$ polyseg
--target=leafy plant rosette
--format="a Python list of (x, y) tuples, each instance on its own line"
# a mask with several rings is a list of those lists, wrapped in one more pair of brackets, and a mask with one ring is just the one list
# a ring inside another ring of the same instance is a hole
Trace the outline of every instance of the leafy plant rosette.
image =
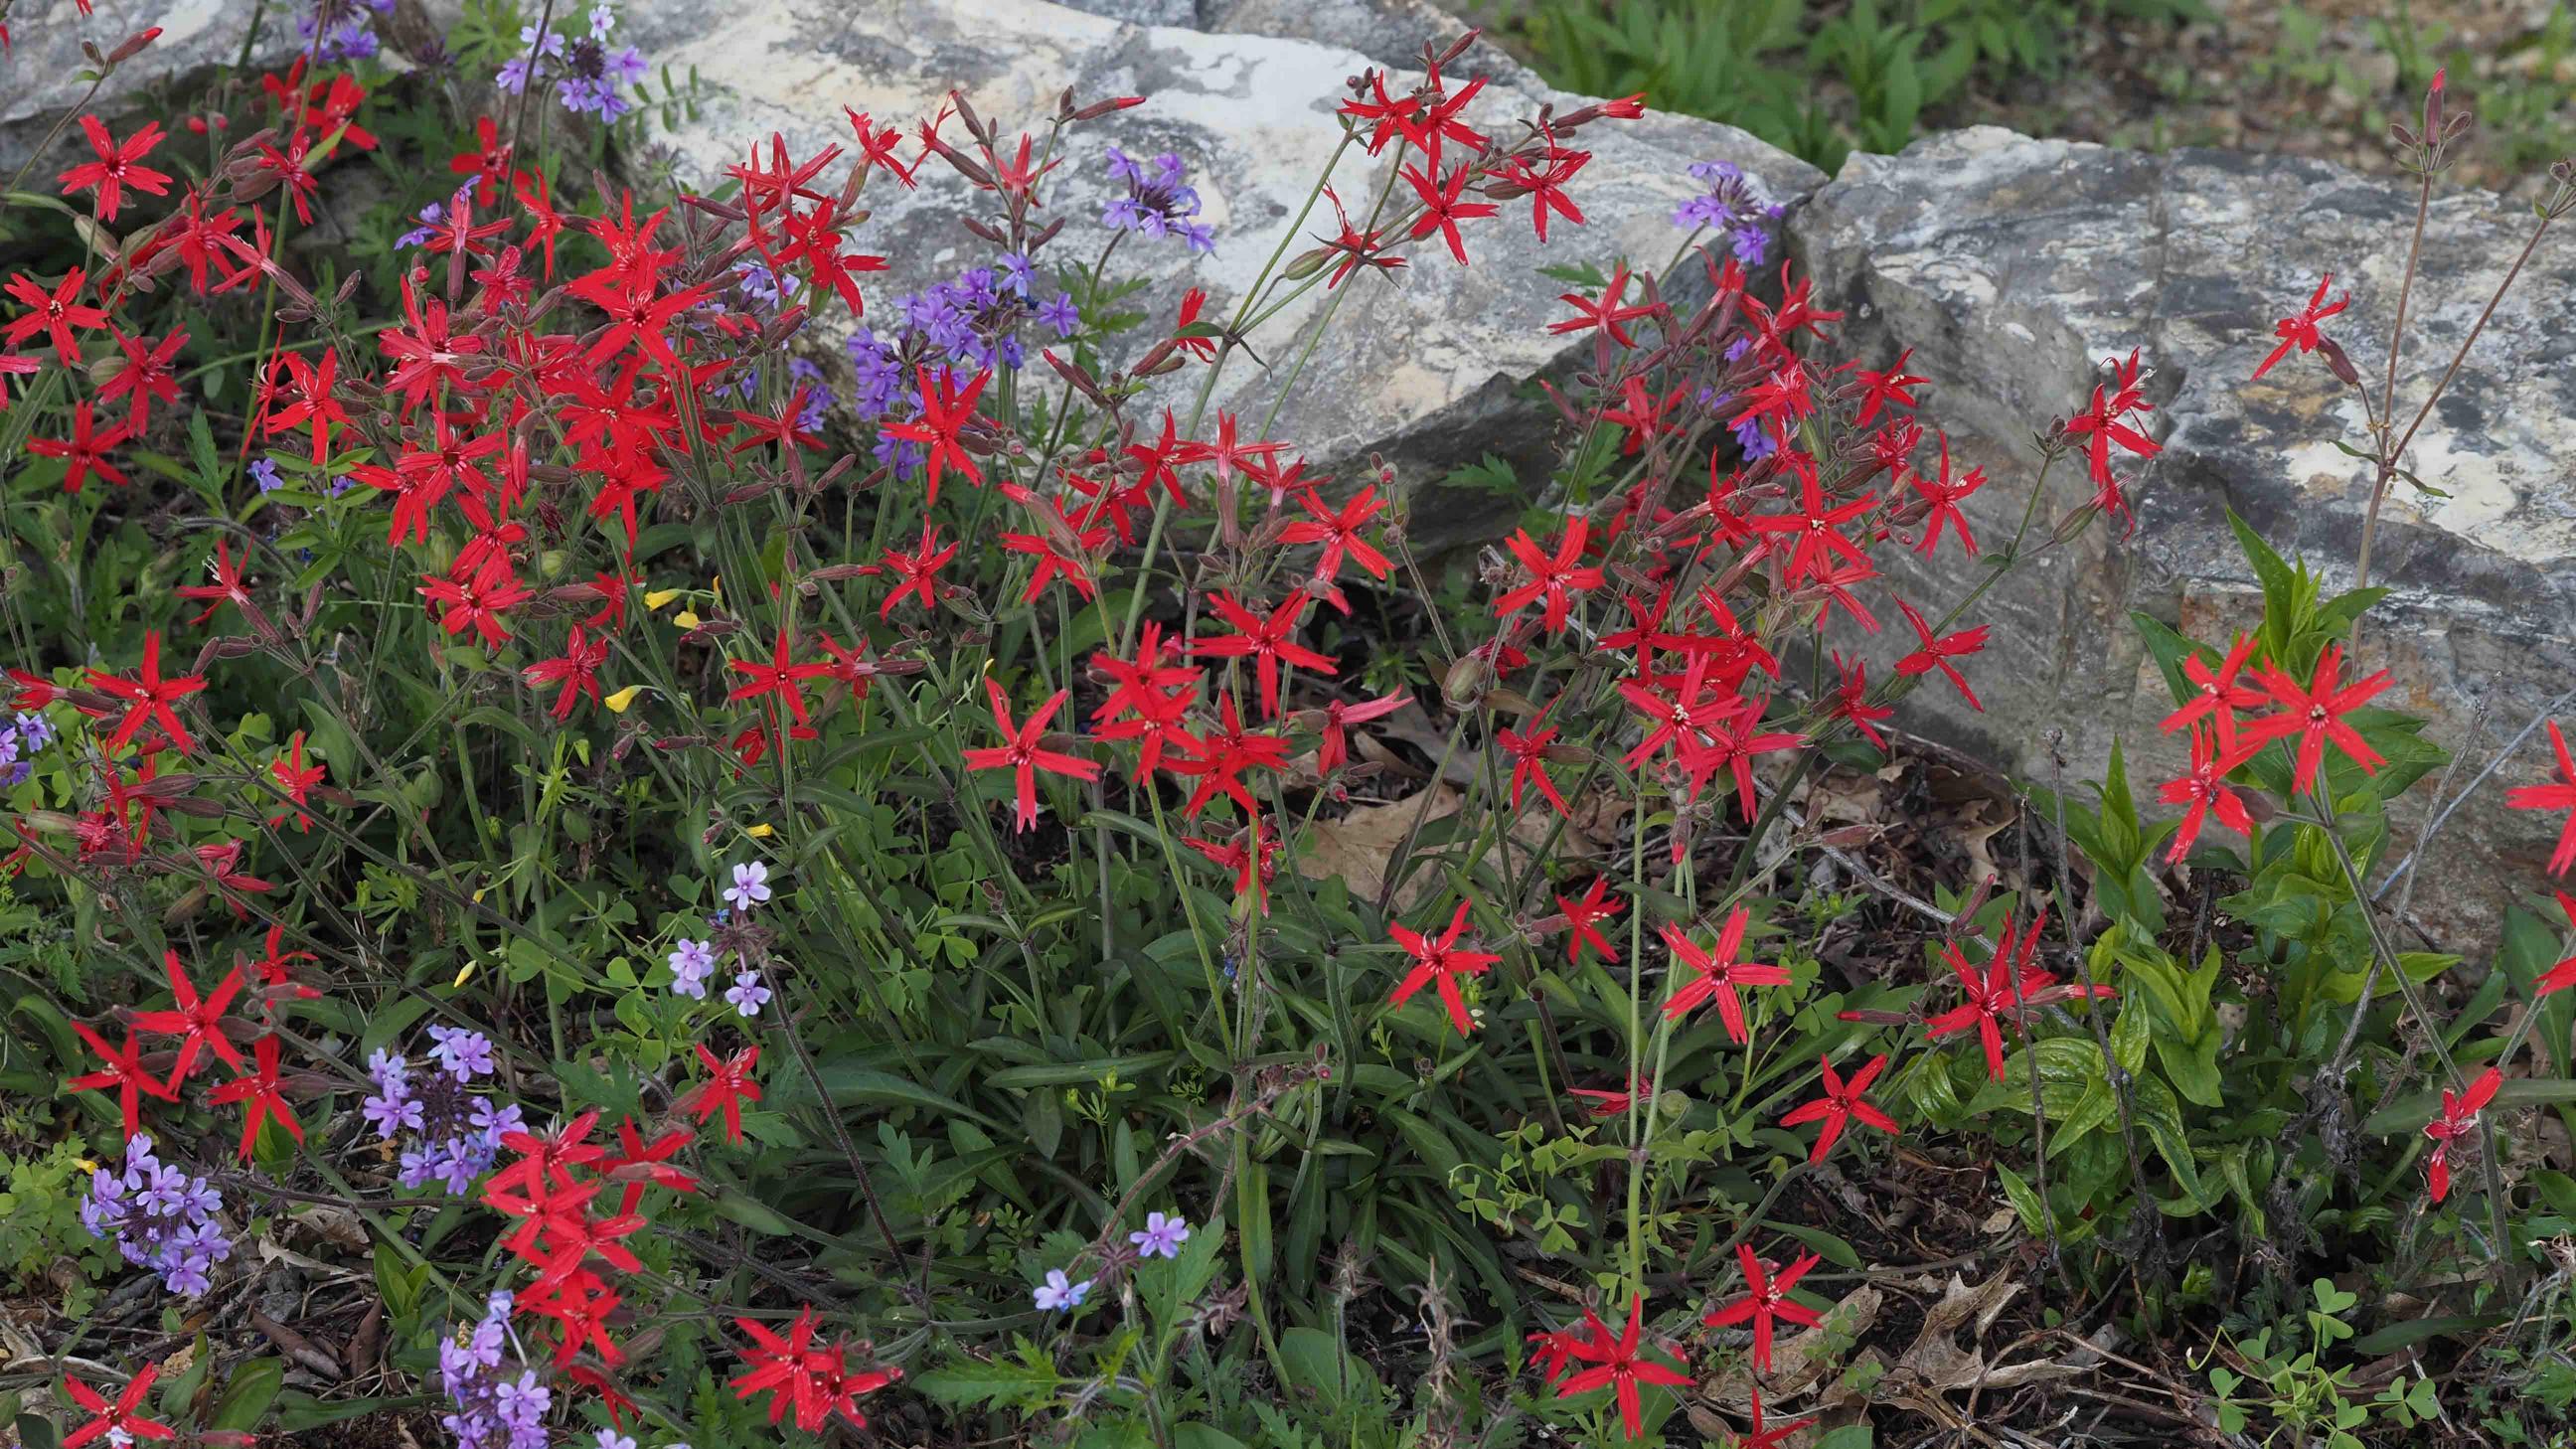
[[(1142, 97), (1067, 98), (1016, 132), (957, 97), (907, 128), (851, 113), (849, 140), (800, 157), (768, 136), (714, 189), (665, 195), (581, 173), (674, 108), (597, 10), (563, 33), (479, 7), (453, 40), (510, 98), (437, 134), (439, 90), (384, 67), (365, 16), (315, 17), (304, 58), (242, 113), (118, 136), (91, 116), (56, 196), (15, 187), (1, 438), (24, 586), (2, 595), (19, 659), (7, 746), (17, 919), (6, 1071), (108, 1142), (78, 1212), (133, 1275), (53, 1340), (44, 1388), (76, 1412), (60, 1442), (247, 1438), (408, 1412), (467, 1445), (744, 1441), (866, 1428), (1070, 1426), (1113, 1443), (1404, 1442), (1523, 1422), (1627, 1441), (1663, 1433), (1712, 1375), (1769, 1376), (1782, 1338), (1826, 1324), (1818, 1265), (1864, 1266), (1842, 1236), (1779, 1211), (1792, 1184), (1895, 1141), (1898, 1103), (1941, 1126), (2044, 1115), (2022, 1210), (2060, 1247), (2097, 1197), (2153, 1194), (2186, 1215), (2287, 1180), (2207, 1099), (2250, 1051), (2218, 1043), (2207, 967), (2165, 958), (2135, 810), (2066, 811), (2112, 927), (2073, 950), (2077, 907), (1973, 882), (1936, 904), (1938, 974), (1828, 966), (1819, 946), (1852, 902), (1805, 894), (1791, 865), (1850, 845), (1798, 804), (1822, 771), (1879, 758), (1896, 701), (1925, 683), (1974, 699), (1978, 603), (2008, 569), (2129, 508), (2121, 466), (2155, 451), (2140, 360), (2107, 359), (2088, 410), (2049, 429), (2008, 537), (1976, 539), (1961, 504), (1987, 484), (1912, 417), (1921, 377), (1830, 360), (1829, 313), (1789, 268), (1761, 286), (1768, 202), (1720, 170), (1662, 271), (1570, 269), (1563, 322), (1592, 355), (1553, 391), (1563, 448), (1523, 529), (1439, 594), (1405, 534), (1408, 482), (1380, 463), (1336, 484), (1270, 428), (1346, 303), (1508, 226), (1579, 228), (1584, 132), (1641, 115), (1639, 99), (1493, 116), (1453, 44), (1342, 96), (1343, 137), (1245, 293), (1126, 313), (1138, 273), (1219, 244), (1177, 156), (1133, 157), (1108, 140)], [(2286, 962), (2280, 1053), (2382, 1000), (2325, 868), (2379, 859), (2364, 822), (2433, 752), (2341, 700), (2331, 637), (2361, 609), (2286, 579), (2253, 677), (2284, 707), (2233, 736), (2283, 748), (2221, 769), (2319, 813), (2258, 840), (2239, 913)], [(388, 297), (290, 245), (360, 158), (419, 184), (409, 148), (452, 155), (434, 202), (403, 194)], [(862, 201), (886, 186), (950, 187), (979, 265), (906, 296), (869, 296)], [(248, 1340), (205, 1309), (256, 1293), (285, 1265), (333, 1285), (290, 1323), (259, 1296)], [(1897, 548), (1959, 559), (1954, 598), (1902, 599), (1879, 566)], [(2482, 1141), (2491, 1092), (2430, 1111), (2436, 1165)], [(2043, 517), (2055, 467), (2084, 468), (2093, 500)], [(1212, 409), (1218, 377), (1252, 359), (1266, 384)], [(1757, 1393), (1718, 1424), (1779, 1443)], [(1839, 649), (1892, 636), (1879, 679)]]

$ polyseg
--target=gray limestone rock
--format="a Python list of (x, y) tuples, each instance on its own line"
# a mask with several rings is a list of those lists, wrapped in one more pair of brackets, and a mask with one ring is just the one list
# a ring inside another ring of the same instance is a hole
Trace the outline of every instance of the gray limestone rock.
[[(1929, 138), (1896, 157), (1857, 156), (1790, 221), (1825, 304), (1845, 308), (1849, 350), (1876, 366), (1911, 345), (1915, 371), (1936, 378), (1923, 415), (1995, 479), (1968, 507), (1990, 545), (2009, 536), (2033, 472), (2031, 435), (2084, 405), (2098, 361), (2142, 348), (2163, 453), (2134, 472), (2135, 532), (2101, 530), (2017, 573), (1987, 599), (1996, 634), (1977, 679), (1987, 709), (1978, 715), (1938, 688), (1908, 700), (1910, 723), (2045, 784), (2049, 730), (2065, 730), (2072, 779), (2096, 778), (2116, 737), (2145, 781), (2179, 775), (2184, 749), (2155, 727), (2171, 700), (2126, 615), (2138, 610), (2210, 642), (2257, 616), (2260, 597), (2224, 519), (2229, 508), (2327, 574), (2329, 592), (2350, 586), (2371, 477), (2334, 443), (2361, 441), (2359, 404), (2317, 358), (2293, 356), (2257, 383), (2247, 379), (2273, 343), (2272, 326), (2331, 268), (2353, 304), (2329, 326), (2366, 378), (2379, 379), (2413, 216), (2413, 192), (2318, 162), (2195, 150), (2161, 155), (2026, 138), (1989, 127)], [(2564, 302), (2576, 277), (2576, 237), (2552, 232), (2414, 442), (2410, 466), (2442, 499), (2395, 484), (2377, 531), (2372, 581), (2394, 589), (2364, 629), (2363, 665), (2394, 672), (2384, 703), (2432, 718), (2432, 737), (2479, 763), (2576, 679), (2576, 338)], [(2477, 192), (2436, 200), (2398, 381), (2401, 414), (2419, 406), (2533, 227), (2529, 211)], [(2415, 908), (2427, 921), (2475, 941), (2509, 892), (2539, 889), (2550, 822), (2502, 809), (2502, 783), (2539, 779), (2545, 745), (2535, 744), (2447, 826)], [(2090, 496), (2080, 468), (2062, 465), (2048, 487), (2060, 512)], [(1945, 554), (1940, 582), (1907, 579), (1939, 599), (1963, 577)]]

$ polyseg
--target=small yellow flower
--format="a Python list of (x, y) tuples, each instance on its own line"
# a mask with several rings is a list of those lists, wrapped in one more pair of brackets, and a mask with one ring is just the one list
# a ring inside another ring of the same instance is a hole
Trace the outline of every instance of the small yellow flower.
[(756, 839), (766, 839), (774, 834), (774, 827), (766, 823), (760, 823), (747, 827), (745, 834)]
[(461, 989), (477, 970), (479, 963), (469, 960), (467, 964), (460, 970), (452, 983), (453, 987)]
[(648, 591), (643, 598), (648, 610), (658, 611), (683, 595), (685, 590), (674, 588)]
[(695, 629), (701, 621), (694, 611), (684, 610), (673, 618), (675, 624), (685, 630)]
[(635, 699), (646, 687), (642, 685), (629, 685), (606, 696), (603, 702), (611, 712), (621, 714), (627, 711)]

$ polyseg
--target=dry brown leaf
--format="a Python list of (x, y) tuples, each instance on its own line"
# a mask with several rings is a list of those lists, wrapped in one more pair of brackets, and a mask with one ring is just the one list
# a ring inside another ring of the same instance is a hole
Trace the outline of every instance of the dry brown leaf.
[[(1382, 893), (1391, 860), (1420, 822), (1424, 828), (1458, 813), (1464, 798), (1459, 790), (1436, 784), (1427, 792), (1386, 804), (1354, 808), (1336, 820), (1320, 821), (1311, 828), (1309, 849), (1296, 859), (1299, 873), (1309, 879), (1343, 879), (1354, 897), (1373, 900)], [(1455, 849), (1463, 858), (1466, 846), (1462, 843), (1430, 847), (1417, 843), (1415, 854), (1426, 858), (1413, 867), (1395, 901), (1398, 910), (1409, 910), (1441, 888), (1440, 875), (1432, 858)], [(1550, 834), (1549, 817), (1533, 810), (1514, 815), (1509, 832), (1516, 846), (1536, 850)], [(1584, 832), (1571, 828), (1559, 834), (1555, 850), (1561, 855), (1590, 855), (1595, 843)]]
[(1982, 1338), (2022, 1286), (2000, 1271), (1984, 1283), (1971, 1286), (1955, 1276), (1950, 1279), (1940, 1301), (1930, 1309), (1913, 1345), (1896, 1361), (1880, 1385), (1881, 1393), (1933, 1397), (1974, 1388), (2005, 1389), (2043, 1380), (2072, 1376), (2077, 1369), (2043, 1358), (2007, 1365), (1989, 1365), (1982, 1351)]

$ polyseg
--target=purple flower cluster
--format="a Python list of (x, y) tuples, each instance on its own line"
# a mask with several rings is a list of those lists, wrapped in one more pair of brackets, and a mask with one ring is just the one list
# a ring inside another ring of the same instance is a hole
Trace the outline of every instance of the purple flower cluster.
[(1783, 206), (1765, 201), (1757, 183), (1732, 162), (1717, 160), (1691, 164), (1688, 174), (1708, 185), (1705, 192), (1687, 199), (1674, 213), (1674, 224), (1687, 229), (1709, 228), (1725, 233), (1734, 256), (1746, 266), (1761, 265), (1768, 253), (1770, 224), (1783, 216)]
[(372, 27), (374, 18), (392, 13), (395, 0), (315, 0), (310, 10), (297, 18), (297, 34), (307, 47), (313, 47), (318, 34), (320, 43), (313, 49), (317, 60), (326, 63), (370, 58), (377, 54), (380, 42)]
[(456, 1436), (459, 1449), (545, 1449), (550, 1439), (543, 1422), (552, 1396), (533, 1370), (505, 1357), (505, 1346), (513, 1343), (508, 1324), (513, 1298), (507, 1291), (495, 1291), (487, 1301), (487, 1313), (475, 1326), (440, 1343), (439, 1362), (442, 1387), (453, 1408), (441, 1416), (441, 1425)]
[(55, 738), (54, 728), (43, 715), (29, 712), (16, 714), (0, 727), (0, 788), (21, 784), (32, 775), (34, 764), (30, 757), (48, 747)]
[(433, 1044), (428, 1070), (420, 1072), (404, 1057), (378, 1049), (367, 1066), (378, 1091), (361, 1102), (362, 1115), (382, 1140), (411, 1134), (399, 1157), (399, 1182), (414, 1189), (438, 1182), (450, 1196), (464, 1195), (473, 1180), (494, 1166), (504, 1136), (524, 1130), (520, 1108), (516, 1103), (496, 1106), (491, 1098), (471, 1091), (472, 1084), (496, 1071), (492, 1041), (479, 1032), (442, 1026), (428, 1028)]
[[(718, 974), (726, 949), (710, 939), (682, 938), (665, 958), (674, 976), (670, 987), (675, 993), (701, 1002), (707, 998), (710, 980)], [(735, 864), (731, 869), (731, 884), (721, 893), (728, 904), (713, 914), (712, 923), (720, 928), (728, 924), (737, 910), (747, 914), (774, 897), (766, 862), (753, 861)], [(725, 989), (722, 996), (743, 1018), (756, 1018), (775, 993), (763, 983), (759, 970), (739, 957), (731, 986)]]
[(126, 1262), (155, 1271), (170, 1291), (193, 1298), (211, 1287), (210, 1269), (231, 1255), (231, 1243), (216, 1220), (223, 1207), (220, 1193), (200, 1177), (155, 1159), (149, 1136), (137, 1135), (128, 1140), (126, 1162), (121, 1174), (98, 1168), (80, 1211), (85, 1228), (97, 1239), (113, 1236)]
[(1213, 251), (1212, 228), (1195, 221), (1202, 205), (1197, 191), (1185, 183), (1185, 169), (1178, 155), (1164, 152), (1141, 164), (1114, 146), (1106, 149), (1111, 179), (1126, 185), (1128, 194), (1112, 199), (1103, 210), (1102, 224), (1114, 230), (1132, 231), (1153, 239), (1180, 237), (1191, 251), (1204, 254)]
[[(953, 280), (890, 299), (902, 321), (885, 336), (862, 325), (845, 346), (855, 377), (853, 408), (863, 423), (908, 418), (917, 407), (917, 366), (972, 373), (995, 368), (1018, 370), (1028, 362), (1029, 351), (1020, 334), (1032, 320), (1049, 328), (1058, 341), (1073, 336), (1081, 327), (1080, 310), (1069, 292), (1041, 290), (1034, 261), (1021, 254), (1006, 254), (996, 266), (971, 268)], [(917, 475), (923, 455), (919, 444), (880, 435), (874, 449), (876, 460), (900, 476)]]
[(569, 36), (549, 29), (540, 40), (536, 27), (523, 27), (520, 40), (527, 51), (505, 63), (495, 77), (496, 85), (507, 94), (521, 94), (530, 83), (553, 84), (559, 104), (572, 113), (592, 115), (611, 123), (634, 108), (619, 87), (632, 87), (646, 75), (647, 65), (634, 46), (610, 49), (608, 42), (617, 20), (613, 8), (603, 3), (589, 11), (587, 34)]

